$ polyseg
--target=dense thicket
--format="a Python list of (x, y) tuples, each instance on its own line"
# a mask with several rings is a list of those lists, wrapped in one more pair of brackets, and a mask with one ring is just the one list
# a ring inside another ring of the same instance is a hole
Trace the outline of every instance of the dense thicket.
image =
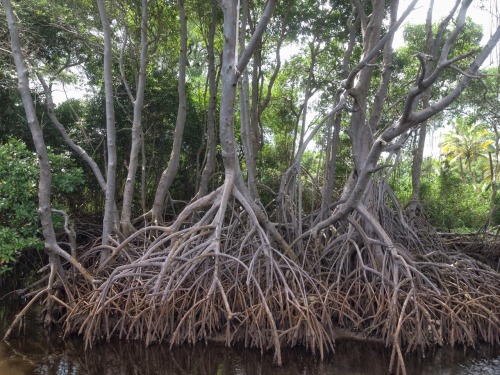
[[(393, 36), (417, 1), (400, 10), (398, 1), (197, 0), (159, 1), (27, 1), (17, 4), (2, 0), (5, 22), (2, 26), (0, 105), (0, 154), (13, 168), (0, 168), (0, 239), (0, 272), (8, 272), (19, 250), (44, 244), (49, 263), (45, 283), (27, 290), (33, 301), (45, 295), (45, 322), (63, 324), (66, 333), (81, 333), (88, 345), (110, 336), (176, 344), (222, 337), (228, 345), (240, 341), (263, 350), (274, 348), (276, 363), (281, 363), (281, 346), (303, 345), (322, 354), (333, 351), (336, 336), (370, 337), (392, 348), (392, 370), (405, 372), (403, 351), (424, 350), (431, 345), (500, 343), (500, 286), (492, 236), (500, 223), (497, 189), (499, 138), (497, 126), (500, 81), (495, 67), (481, 68), (495, 52), (500, 36), (498, 22), (483, 46), (481, 27), (466, 16), (472, 0), (456, 1), (442, 20), (433, 16), (431, 0), (425, 24), (405, 27), (405, 46), (393, 49)], [(449, 247), (449, 231), (480, 231), (490, 254), (481, 254), (483, 263)], [(445, 126), (440, 146), (430, 149), (427, 132)], [(38, 155), (38, 202), (35, 196), (33, 154)], [(11, 186), (17, 177), (22, 196)], [(36, 201), (40, 223), (34, 220)]]

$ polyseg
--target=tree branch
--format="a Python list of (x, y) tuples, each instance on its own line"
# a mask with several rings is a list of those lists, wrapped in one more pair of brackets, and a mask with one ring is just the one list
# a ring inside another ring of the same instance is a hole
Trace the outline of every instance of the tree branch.
[(68, 146), (87, 163), (93, 172), (100, 186), (101, 190), (106, 191), (106, 182), (97, 164), (88, 154), (85, 150), (74, 142), (68, 134), (65, 128), (59, 121), (54, 111), (55, 105), (53, 101), (52, 94), (50, 89), (42, 75), (37, 72), (36, 74), (45, 92), (46, 100), (47, 113), (52, 124), (59, 132)]
[(412, 11), (418, 0), (413, 0), (406, 9), (401, 16), (375, 46), (356, 66), (349, 74), (347, 78), (342, 82), (342, 87), (346, 89), (351, 89), (353, 85), (354, 80), (357, 75), (362, 69), (368, 65), (379, 52), (382, 47), (392, 38), (394, 34), (402, 23), (406, 18)]
[[(239, 60), (236, 65), (236, 71), (241, 73), (246, 67), (255, 49), (258, 44), (260, 39), (265, 31), (272, 15), (277, 5), (277, 0), (268, 0), (266, 7), (263, 14), (260, 19), (256, 27), (255, 31), (250, 40), (246, 48), (243, 52)], [(239, 75), (238, 73), (236, 79)]]

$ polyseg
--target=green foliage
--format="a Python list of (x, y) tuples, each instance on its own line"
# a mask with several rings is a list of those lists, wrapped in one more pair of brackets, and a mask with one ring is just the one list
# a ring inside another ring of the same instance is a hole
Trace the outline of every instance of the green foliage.
[[(394, 70), (393, 77), (398, 80), (399, 84), (391, 86), (390, 100), (393, 101), (400, 99), (414, 83), (420, 72), (421, 67), (419, 61), (415, 56), (416, 52), (429, 53), (426, 49), (426, 33), (424, 24), (407, 24), (404, 29), (405, 46), (400, 48), (394, 53), (393, 60)], [(482, 36), (482, 27), (467, 17), (465, 26), (459, 35), (456, 42), (451, 46), (450, 53), (450, 57), (456, 57), (470, 52), (476, 49), (480, 45)], [(432, 102), (449, 93), (456, 85), (457, 81), (461, 75), (458, 70), (452, 69), (447, 69), (444, 73), (430, 89), (430, 101)], [(433, 118), (432, 122), (436, 124), (443, 115), (450, 114), (453, 109), (458, 116), (468, 104), (458, 101), (449, 107), (448, 111)], [(395, 106), (385, 115), (385, 119), (382, 119), (382, 123), (389, 124), (400, 115), (399, 110), (399, 106)], [(444, 33), (443, 38), (438, 42), (441, 48), (455, 26), (454, 23), (450, 23)], [(458, 61), (456, 66), (462, 69), (466, 68), (473, 57), (470, 56)], [(435, 23), (432, 28), (434, 41), (436, 43), (439, 23)], [(427, 69), (438, 61), (439, 56), (434, 56), (427, 63)], [(441, 51), (440, 47), (437, 51)]]
[[(452, 167), (447, 159), (441, 161), (436, 159), (428, 158), (424, 160), (422, 169), (420, 202), (424, 212), (431, 224), (439, 231), (474, 231), (480, 229), (485, 223), (488, 217), (489, 207), (488, 193), (482, 192), (477, 192), (473, 184), (463, 182), (458, 169)], [(391, 181), (391, 185), (402, 204), (407, 204), (411, 195), (411, 163), (407, 157), (398, 168)]]
[(427, 215), (430, 221), (438, 230), (455, 231), (460, 229), (477, 230), (481, 228), (485, 223), (487, 219), (489, 206), (487, 197), (482, 194), (478, 194), (473, 185), (463, 183), (458, 173), (450, 167), (449, 163), (445, 161), (442, 165), (438, 176), (434, 176), (434, 183), (430, 183), (430, 179), (422, 185), (422, 204)]
[[(36, 155), (28, 150), (27, 146), (20, 140), (10, 139), (7, 143), (0, 145), (0, 274), (9, 271), (16, 260), (20, 251), (27, 249), (43, 249), (43, 242), (41, 238), (41, 230), (37, 214), (38, 201), (37, 196), (37, 185), (39, 170)], [(61, 205), (70, 193), (74, 193), (83, 183), (83, 171), (79, 168), (75, 168), (71, 159), (66, 154), (59, 154), (49, 153), (53, 175), (53, 189), (56, 205)], [(60, 221), (55, 224), (61, 225)]]
[[(484, 225), (488, 217), (489, 199), (484, 177), (484, 168), (488, 163), (488, 152), (492, 151), (492, 140), (491, 135), (478, 119), (463, 113), (470, 114), (472, 100), (459, 100), (445, 112), (431, 120), (430, 126), (438, 126), (447, 122), (454, 128), (444, 136), (444, 140), (441, 144), (442, 158), (438, 160), (430, 158), (424, 161), (422, 168), (420, 202), (429, 220), (438, 230), (445, 231), (462, 229), (475, 230)], [(393, 55), (394, 71), (401, 84), (395, 85), (390, 98), (398, 99), (412, 85), (420, 72), (421, 66), (415, 56), (416, 52), (432, 53), (426, 47), (426, 36), (425, 25), (407, 25), (404, 31), (405, 45)], [(451, 58), (463, 55), (477, 48), (482, 38), (482, 27), (468, 18), (464, 27), (450, 51)], [(403, 204), (407, 204), (412, 192), (411, 173), (411, 156), (408, 151), (391, 183)], [(448, 69), (429, 91), (431, 104), (454, 88), (461, 75), (458, 70)], [(437, 42), (441, 48), (455, 26), (452, 21), (443, 32), (443, 37)], [(388, 114), (384, 120), (388, 125), (395, 116), (399, 116), (399, 107), (395, 106), (393, 115)], [(472, 56), (457, 61), (457, 66), (463, 69), (470, 63)], [(438, 36), (438, 24), (433, 24), (432, 31), (435, 42)], [(437, 61), (439, 56), (434, 56), (428, 63), (428, 67)], [(475, 98), (480, 97), (476, 90)]]
[(16, 252), (29, 247), (39, 249), (44, 245), (39, 238), (39, 226), (36, 214), (36, 194), (37, 168), (33, 161), (33, 157), (22, 142), (14, 140), (0, 147), (0, 274), (10, 270), (16, 258)]
[(493, 145), (492, 134), (489, 133), (484, 125), (475, 124), (473, 117), (464, 118), (459, 116), (453, 123), (454, 129), (444, 135), (444, 140), (441, 144), (443, 154), (450, 168), (458, 170), (463, 183), (472, 184), (477, 194), (484, 189), (480, 186), (484, 181), (483, 171), (489, 170), (488, 156), (488, 152), (493, 151)]

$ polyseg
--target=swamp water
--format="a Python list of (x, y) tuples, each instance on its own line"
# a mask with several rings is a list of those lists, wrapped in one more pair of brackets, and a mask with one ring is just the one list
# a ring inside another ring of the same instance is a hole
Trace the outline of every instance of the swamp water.
[[(78, 338), (70, 338), (62, 339), (56, 331), (48, 332), (30, 315), (26, 319), (22, 335), (14, 336), (7, 341), (0, 341), (0, 375), (29, 375), (33, 374), (54, 375), (154, 375), (158, 374), (179, 375), (328, 375), (332, 374), (347, 375), (372, 375), (387, 374), (391, 352), (381, 347), (351, 342), (338, 342), (335, 355), (329, 355), (322, 361), (302, 348), (283, 350), (283, 367), (277, 367), (272, 365), (272, 352), (261, 355), (260, 351), (241, 348), (227, 348), (222, 345), (213, 344), (177, 347), (170, 350), (168, 344), (158, 345), (147, 348), (141, 343), (114, 340), (97, 344), (94, 348), (85, 350), (82, 340)], [(452, 349), (437, 349), (424, 358), (416, 355), (406, 356), (408, 375), (438, 374), (443, 375), (500, 375), (500, 348), (480, 346), (474, 350)], [(11, 296), (0, 298), (0, 337), (2, 337), (16, 313), (20, 311), (21, 306), (19, 301)]]

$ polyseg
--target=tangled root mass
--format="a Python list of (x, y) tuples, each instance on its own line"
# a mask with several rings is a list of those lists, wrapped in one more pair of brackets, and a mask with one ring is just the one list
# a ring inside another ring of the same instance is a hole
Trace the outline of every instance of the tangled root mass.
[(204, 203), (212, 205), (203, 213), (198, 205), (190, 216), (167, 227), (147, 226), (116, 246), (105, 262), (99, 261), (99, 246), (89, 249), (79, 259), (101, 283), (92, 285), (80, 278), (67, 279), (64, 291), (57, 300), (65, 299), (62, 317), (66, 333), (82, 334), (87, 345), (114, 336), (126, 339), (143, 340), (148, 344), (167, 341), (172, 345), (215, 340), (231, 345), (237, 342), (263, 350), (273, 350), (275, 363), (281, 364), (281, 349), (286, 346), (302, 345), (321, 356), (334, 351), (335, 339), (339, 337), (380, 341), (392, 349), (391, 370), (405, 373), (403, 354), (435, 345), (474, 345), (479, 342), (500, 343), (500, 277), (494, 269), (461, 253), (445, 251), (436, 234), (414, 219), (411, 225), (386, 206), (379, 216), (381, 224), (372, 231), (366, 230), (366, 214), (355, 212), (340, 224), (304, 238), (296, 251), (297, 259), (290, 259), (249, 211), (235, 199), (227, 207), (225, 215), (220, 216), (220, 200), (214, 198)]

